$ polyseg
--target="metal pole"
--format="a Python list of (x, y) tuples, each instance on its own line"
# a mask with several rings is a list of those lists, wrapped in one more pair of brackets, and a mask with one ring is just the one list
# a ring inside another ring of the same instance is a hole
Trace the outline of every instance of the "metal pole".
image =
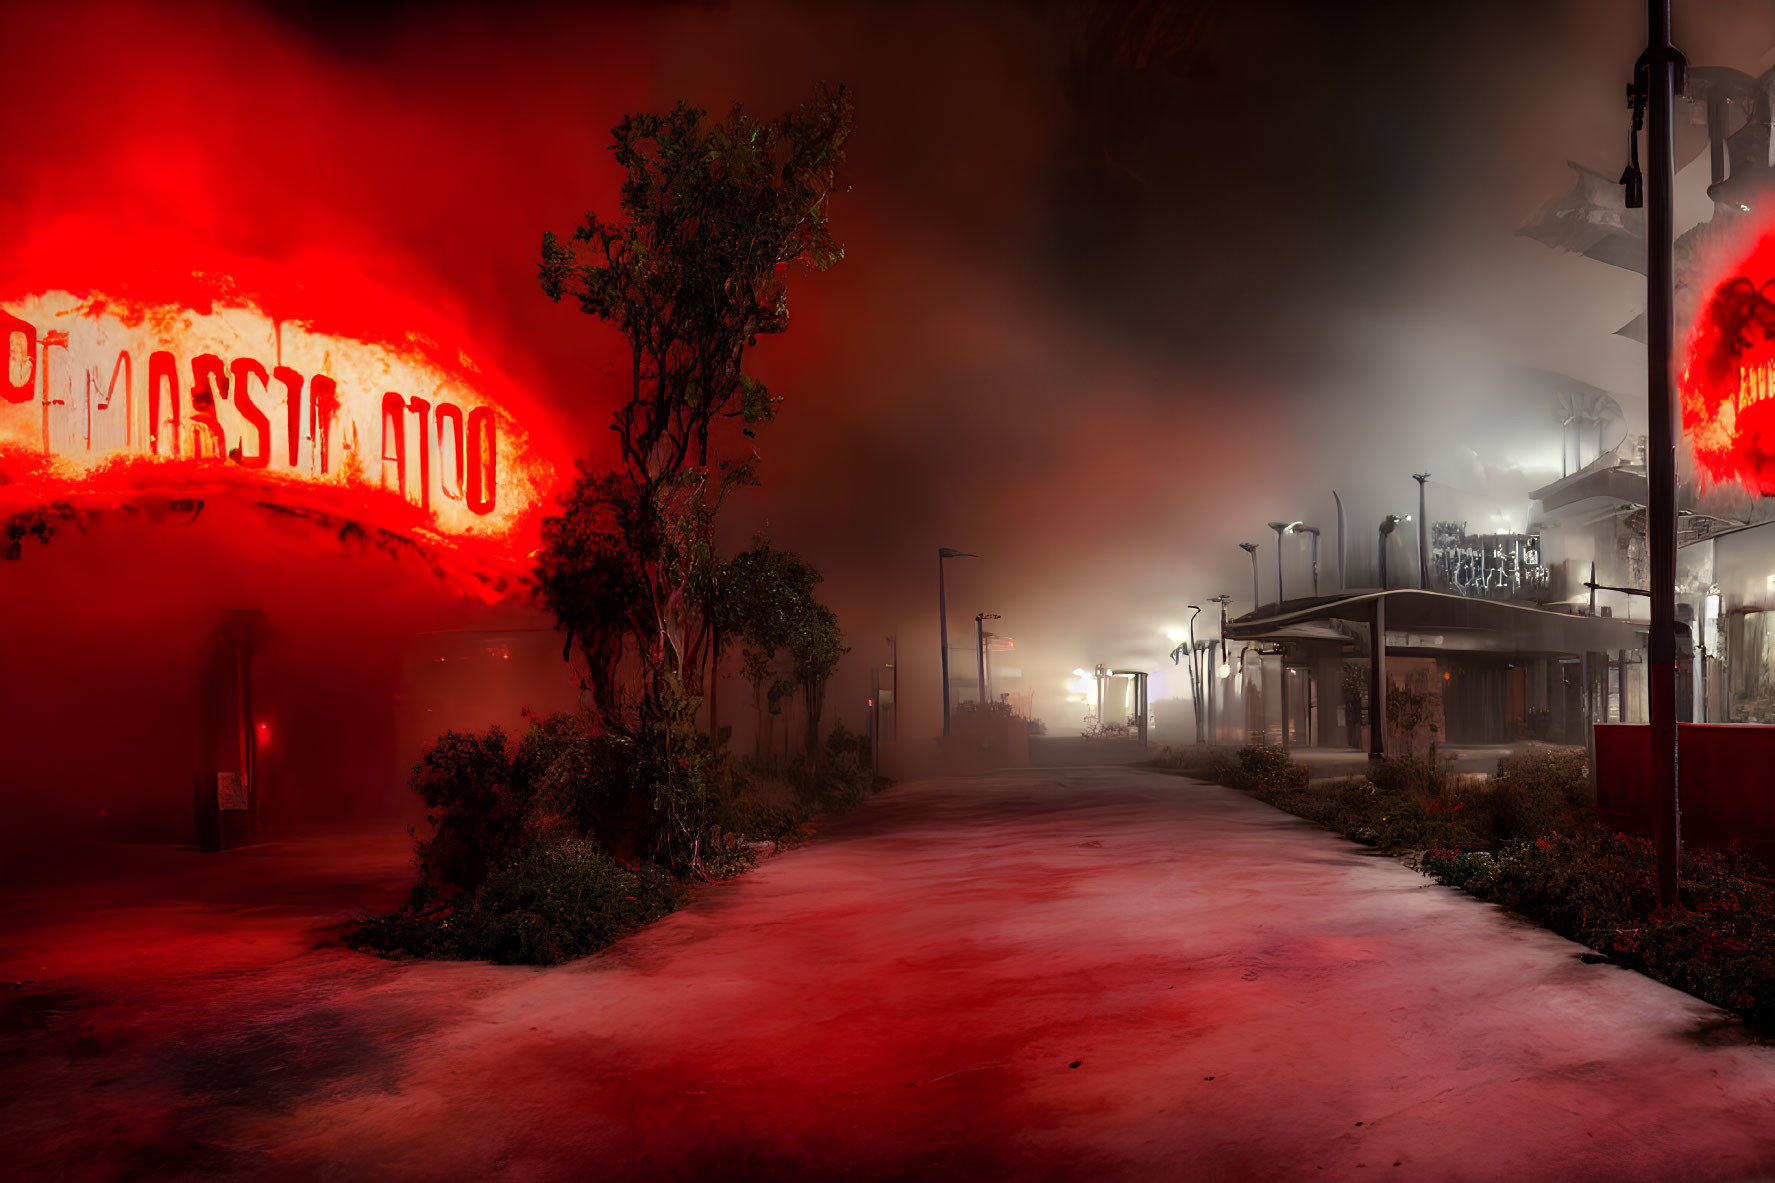
[(1648, 669), (1653, 793), (1659, 809), (1657, 836), (1660, 898), (1667, 906), (1677, 902), (1681, 844), (1675, 650), (1676, 504), (1676, 408), (1671, 385), (1674, 336), (1674, 178), (1673, 111), (1678, 73), (1686, 63), (1670, 43), (1670, 0), (1648, 0), (1648, 50), (1641, 60), (1647, 113), (1646, 174), (1648, 399), (1648, 533), (1651, 604)]
[(1206, 642), (1207, 668), (1207, 682), (1208, 688), (1206, 698), (1207, 732), (1210, 744), (1218, 741), (1216, 722), (1216, 699), (1218, 692), (1219, 679), (1216, 658), (1217, 641), (1211, 639)]
[(1283, 535), (1302, 523), (1295, 521), (1286, 523), (1273, 521), (1267, 524), (1277, 533), (1277, 549), (1276, 556), (1278, 591), (1277, 602), (1277, 610), (1280, 611), (1285, 598), (1283, 587), (1283, 567), (1282, 544)]
[(1256, 614), (1259, 604), (1259, 595), (1256, 553), (1258, 548), (1256, 543), (1239, 543), (1240, 548), (1246, 551), (1250, 557), (1252, 570), (1253, 606), (1253, 615)]
[(1203, 731), (1204, 713), (1202, 699), (1199, 658), (1195, 647), (1194, 620), (1201, 610), (1197, 605), (1187, 605), (1193, 612), (1187, 623), (1187, 629), (1190, 659), (1189, 667), (1191, 683), (1195, 741), (1199, 746), (1203, 741)]
[(1429, 569), (1428, 524), (1426, 512), (1425, 486), (1430, 473), (1413, 474), (1413, 479), (1419, 484), (1418, 547), (1419, 553), (1420, 587), (1427, 590), (1430, 586)]
[(987, 671), (985, 637), (983, 622), (987, 619), (1002, 619), (998, 614), (977, 613), (976, 619), (977, 671), (979, 689), (978, 700), (984, 708), (988, 702), (986, 677)]
[(1345, 515), (1340, 495), (1334, 490), (1333, 495), (1336, 506), (1337, 535), (1338, 589), (1341, 593), (1347, 589), (1346, 574)]
[(952, 548), (939, 547), (939, 600), (943, 722), (942, 735), (946, 737), (950, 734), (950, 702), (949, 647), (947, 641), (947, 620), (944, 560), (951, 557), (979, 557), (969, 552), (961, 552)]
[(947, 642), (947, 624), (946, 597), (943, 562), (947, 555), (941, 548), (939, 554), (939, 590), (940, 636), (942, 690), (942, 736), (947, 737), (950, 733), (950, 701), (949, 648)]
[(880, 697), (880, 670), (876, 667), (871, 667), (870, 674), (870, 758), (870, 769), (873, 774), (879, 772), (879, 758), (881, 730), (880, 723), (881, 708)]
[(1386, 704), (1387, 676), (1385, 666), (1386, 649), (1384, 596), (1378, 596), (1374, 599), (1371, 623), (1370, 715), (1369, 758), (1379, 761), (1385, 757)]
[(976, 632), (978, 701), (983, 708), (987, 705), (985, 675), (985, 648), (983, 624), (984, 620), (984, 614), (976, 614)]
[(891, 668), (893, 672), (890, 681), (890, 689), (894, 709), (890, 716), (891, 726), (891, 738), (897, 742), (898, 722), (898, 710), (900, 703), (897, 686), (898, 679), (897, 636), (890, 635), (886, 639), (893, 657)]

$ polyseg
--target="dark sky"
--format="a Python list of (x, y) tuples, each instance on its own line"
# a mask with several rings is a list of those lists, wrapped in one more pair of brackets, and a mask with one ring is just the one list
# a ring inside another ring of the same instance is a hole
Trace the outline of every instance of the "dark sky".
[[(606, 132), (624, 112), (691, 102), (775, 112), (827, 79), (855, 90), (858, 125), (834, 221), (849, 257), (831, 273), (795, 279), (790, 333), (760, 345), (752, 367), (787, 400), (763, 444), (765, 486), (738, 508), (736, 537), (762, 525), (823, 568), (856, 654), (836, 701), (850, 707), (886, 633), (900, 634), (907, 693), (934, 678), (934, 548), (957, 545), (985, 556), (955, 569), (954, 619), (998, 611), (1057, 730), (1077, 723), (1056, 673), (1101, 662), (1159, 668), (1184, 604), (1223, 591), (1248, 598), (1249, 568), (1235, 543), (1271, 539), (1265, 520), (1303, 518), (1330, 527), (1332, 487), (1345, 493), (1355, 539), (1415, 495), (1411, 471), (1432, 470), (1433, 516), (1511, 517), (1559, 454), (1545, 395), (1510, 380), (1514, 366), (1557, 368), (1626, 395), (1643, 376), (1643, 352), (1610, 333), (1637, 312), (1635, 278), (1512, 236), (1538, 204), (1568, 187), (1567, 159), (1615, 172), (1626, 156), (1625, 84), (1642, 35), (1639, 4), (1618, 0), (1416, 3), (1083, 0), (1056, 4), (306, 5), (15, 6), (6, 17), (33, 50), (0, 83), (14, 129), (0, 158), (0, 265), (16, 285), (152, 287), (180, 267), (273, 276), (324, 308), (336, 290), (398, 290), (536, 393), (536, 418), (578, 450), (602, 445), (621, 341), (535, 289), (539, 235), (615, 204)], [(1768, 2), (1683, 3), (1676, 33), (1693, 58), (1760, 70), (1775, 32)]]

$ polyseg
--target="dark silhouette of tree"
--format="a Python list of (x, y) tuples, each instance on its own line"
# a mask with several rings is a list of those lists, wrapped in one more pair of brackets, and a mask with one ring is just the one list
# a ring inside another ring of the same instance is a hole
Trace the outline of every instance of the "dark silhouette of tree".
[(772, 718), (781, 713), (784, 701), (798, 689), (802, 694), (806, 715), (805, 749), (811, 763), (820, 757), (818, 738), (826, 682), (845, 649), (835, 613), (815, 598), (814, 589), (824, 576), (794, 552), (776, 549), (761, 537), (722, 567), (719, 623), (722, 635), (741, 642), (743, 674), (752, 685), (760, 721), (757, 753), (767, 750)]
[[(754, 481), (753, 429), (774, 417), (775, 396), (742, 369), (745, 351), (761, 334), (784, 332), (788, 324), (786, 273), (797, 262), (823, 270), (843, 255), (829, 232), (827, 212), (853, 118), (849, 92), (821, 87), (809, 102), (774, 120), (756, 121), (736, 106), (720, 123), (682, 102), (670, 114), (631, 114), (614, 128), (612, 149), (625, 174), (618, 219), (588, 213), (566, 243), (545, 233), (539, 268), (540, 287), (552, 300), (573, 297), (583, 311), (616, 325), (631, 345), (629, 396), (613, 417), (622, 462), (613, 472), (597, 472), (584, 462), (560, 514), (545, 521), (538, 570), (540, 592), (586, 666), (582, 674), (607, 725), (619, 721), (637, 703), (646, 709), (701, 693), (705, 671), (718, 648), (720, 570), (712, 538), (716, 516), (731, 489)], [(625, 670), (638, 675), (638, 697), (628, 692)]]

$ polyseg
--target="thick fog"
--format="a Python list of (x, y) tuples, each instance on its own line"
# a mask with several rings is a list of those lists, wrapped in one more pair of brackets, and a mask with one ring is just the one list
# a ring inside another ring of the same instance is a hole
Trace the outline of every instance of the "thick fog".
[[(353, 332), (352, 317), (401, 318), (498, 366), (532, 393), (531, 422), (566, 453), (600, 455), (625, 358), (620, 337), (536, 290), (540, 234), (616, 206), (607, 130), (626, 112), (690, 102), (773, 113), (828, 79), (854, 89), (858, 122), (833, 219), (847, 256), (832, 272), (793, 278), (789, 334), (761, 342), (749, 367), (786, 399), (761, 444), (763, 487), (745, 493), (726, 528), (736, 544), (761, 527), (820, 566), (852, 650), (828, 702), (860, 726), (869, 673), (898, 637), (904, 736), (937, 730), (936, 548), (979, 552), (950, 563), (951, 643), (966, 646), (975, 612), (999, 613), (1036, 715), (1067, 732), (1086, 708), (1065, 698), (1075, 666), (1168, 670), (1169, 632), (1216, 592), (1249, 608), (1250, 565), (1238, 542), (1257, 542), (1264, 599), (1274, 595), (1274, 519), (1322, 527), (1321, 583), (1335, 580), (1333, 489), (1347, 506), (1351, 563), (1371, 571), (1379, 518), (1417, 511), (1413, 472), (1430, 471), (1429, 514), (1486, 529), (1524, 526), (1528, 491), (1561, 474), (1553, 373), (1614, 393), (1631, 421), (1643, 413), (1644, 349), (1616, 332), (1642, 310), (1640, 278), (1516, 235), (1537, 208), (1572, 186), (1567, 160), (1618, 174), (1629, 138), (1622, 92), (1643, 37), (1638, 5), (1609, 0), (1439, 5), (1100, 1), (1065, 4), (708, 4), (652, 7), (396, 5), (366, 19), (348, 5), (38, 6), (5, 14), (15, 54), (0, 85), (8, 110), (31, 113), (0, 149), (0, 286), (7, 295), (57, 286), (178, 299), (182, 273), (221, 274), (321, 327)], [(1676, 36), (1693, 61), (1761, 70), (1775, 41), (1766, 3), (1681, 5)], [(1705, 215), (1705, 158), (1685, 172), (1679, 231)], [(21, 582), (0, 570), (9, 619), (31, 618)], [(1291, 594), (1308, 580), (1303, 538), (1285, 556)], [(89, 545), (67, 570), (96, 581), (109, 569)], [(57, 544), (26, 556), (31, 565), (62, 563)]]

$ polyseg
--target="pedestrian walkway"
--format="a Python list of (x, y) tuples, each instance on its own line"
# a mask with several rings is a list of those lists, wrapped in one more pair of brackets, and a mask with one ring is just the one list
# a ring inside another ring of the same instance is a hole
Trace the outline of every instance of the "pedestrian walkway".
[[(312, 893), (301, 911), (205, 912), (185, 897), (171, 911), (144, 892), (140, 918), (188, 956), (136, 957), (127, 973), (90, 958), (22, 996), (56, 1001), (11, 1017), (0, 1048), (0, 1137), (22, 1175), (464, 1179), (666, 1178), (1407, 1179), (1750, 1179), (1775, 1173), (1775, 1050), (1749, 1042), (1719, 1011), (1631, 972), (1580, 960), (1581, 948), (1230, 790), (1143, 769), (1044, 769), (898, 786), (797, 848), (599, 955), (550, 971), (468, 964), (390, 964), (327, 945)], [(258, 942), (227, 965), (188, 954), (238, 923)], [(37, 931), (32, 950), (54, 959), (53, 933)]]

